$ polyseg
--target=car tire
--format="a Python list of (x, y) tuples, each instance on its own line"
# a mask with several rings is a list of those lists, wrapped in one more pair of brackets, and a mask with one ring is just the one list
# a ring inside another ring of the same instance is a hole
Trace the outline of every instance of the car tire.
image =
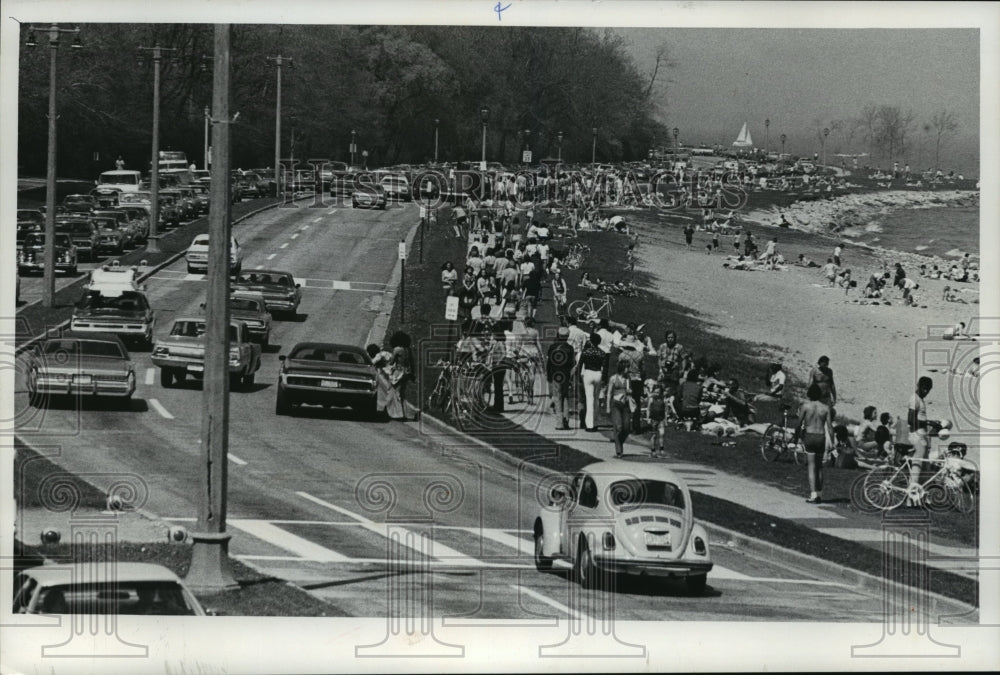
[(358, 203), (356, 200), (352, 200), (352, 208), (356, 208), (355, 209), (359, 208)]
[(573, 579), (584, 588), (594, 588), (596, 579), (596, 570), (588, 543), (585, 536), (581, 536), (573, 566)]
[(536, 522), (535, 526), (534, 543), (534, 563), (537, 571), (542, 572), (546, 572), (551, 570), (553, 565), (553, 559), (542, 554), (543, 542), (543, 535), (540, 522)]
[(187, 267), (187, 272), (190, 274), (194, 273), (195, 271), (192, 265), (188, 264)]
[(275, 406), (275, 413), (280, 416), (289, 415), (292, 411), (292, 407), (283, 389), (279, 387), (277, 392)]
[(174, 379), (174, 374), (172, 370), (168, 368), (160, 368), (160, 383), (162, 387), (167, 388), (172, 387)]
[(230, 388), (230, 392), (238, 388), (243, 380), (243, 375), (236, 373), (238, 374), (230, 374), (229, 378)]
[(268, 333), (269, 334), (265, 334), (261, 342), (262, 351), (265, 350), (269, 347), (270, 343), (270, 334)]
[(242, 383), (244, 387), (248, 388), (252, 387), (255, 381), (255, 373), (250, 373), (245, 375), (244, 375), (242, 379)]
[(685, 584), (689, 593), (693, 595), (700, 595), (704, 593), (707, 585), (707, 574), (699, 574), (685, 577)]

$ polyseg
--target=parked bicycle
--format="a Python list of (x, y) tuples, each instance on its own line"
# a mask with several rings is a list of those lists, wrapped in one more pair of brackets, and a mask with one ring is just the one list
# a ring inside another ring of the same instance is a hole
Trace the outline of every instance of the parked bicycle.
[(570, 303), (567, 309), (568, 314), (580, 320), (587, 320), (595, 318), (602, 318), (602, 313), (605, 318), (611, 318), (614, 299), (611, 295), (606, 294), (601, 298), (588, 294), (587, 300), (578, 300)]
[[(909, 500), (911, 504), (922, 504), (930, 508), (950, 507), (962, 513), (971, 513), (975, 508), (975, 495), (969, 479), (975, 474), (970, 462), (953, 454), (947, 454), (943, 457), (922, 459), (910, 456), (903, 457), (898, 464), (885, 464), (871, 469), (863, 482), (862, 493), (865, 500), (878, 509), (885, 511), (896, 509)], [(925, 479), (911, 484), (911, 470), (916, 463), (922, 466), (922, 473), (929, 474)]]
[(766, 428), (761, 445), (762, 457), (769, 462), (774, 462), (780, 459), (784, 461), (791, 459), (797, 464), (804, 464), (807, 460), (807, 453), (796, 431), (787, 429), (789, 405), (782, 405), (782, 416), (780, 425), (776, 424), (771, 424)]

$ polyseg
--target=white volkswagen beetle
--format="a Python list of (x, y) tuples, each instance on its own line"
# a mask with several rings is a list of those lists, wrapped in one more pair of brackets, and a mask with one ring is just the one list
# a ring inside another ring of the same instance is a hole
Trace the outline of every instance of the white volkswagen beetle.
[(690, 591), (700, 593), (704, 591), (712, 564), (706, 530), (693, 519), (689, 489), (679, 475), (662, 465), (649, 463), (640, 464), (619, 460), (609, 460), (588, 465), (575, 474), (567, 484), (561, 484), (549, 490), (549, 504), (542, 508), (534, 524), (535, 564), (539, 571), (550, 570), (555, 559), (564, 559), (572, 564), (573, 578), (583, 586), (594, 586), (598, 574), (627, 574), (654, 577), (683, 577)]

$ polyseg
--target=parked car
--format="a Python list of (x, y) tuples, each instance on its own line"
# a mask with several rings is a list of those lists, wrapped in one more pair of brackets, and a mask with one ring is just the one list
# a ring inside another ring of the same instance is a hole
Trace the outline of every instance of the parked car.
[(72, 213), (88, 213), (101, 207), (94, 196), (90, 195), (78, 194), (67, 195), (63, 200), (62, 207), (64, 211)]
[[(18, 252), (18, 267), (19, 273), (24, 274), (43, 271), (45, 266), (45, 232), (37, 231), (26, 234), (21, 248)], [(73, 276), (78, 273), (77, 260), (77, 250), (68, 234), (56, 233), (54, 240), (54, 266), (56, 271), (62, 271)]]
[(267, 310), (274, 314), (281, 312), (295, 317), (301, 301), (301, 285), (295, 281), (294, 277), (291, 273), (283, 271), (260, 269), (239, 272), (231, 286), (232, 292), (258, 292), (263, 295)]
[(30, 404), (34, 406), (44, 406), (47, 396), (66, 395), (78, 395), (82, 397), (110, 397), (129, 400), (135, 389), (135, 375), (134, 366), (123, 343), (113, 335), (89, 335), (69, 332), (58, 336), (45, 339), (30, 350), (27, 366), (26, 385)]
[(385, 210), (387, 206), (387, 194), (384, 188), (379, 184), (356, 183), (352, 195), (352, 206), (355, 208), (377, 208)]
[(683, 578), (691, 592), (700, 593), (705, 590), (708, 572), (713, 568), (706, 529), (694, 520), (690, 493), (682, 478), (668, 467), (655, 464), (638, 465), (620, 460), (608, 460), (587, 465), (574, 475), (569, 486), (558, 486), (551, 491), (548, 505), (542, 507), (534, 524), (535, 564), (539, 571), (550, 570), (555, 559), (567, 560), (572, 566), (574, 579), (585, 587), (594, 585), (600, 572), (622, 574)]
[(14, 582), (14, 597), (12, 609), (14, 614), (53, 614), (178, 615), (205, 616), (209, 614), (176, 574), (161, 565), (118, 561), (112, 567), (94, 562), (85, 563), (49, 564), (29, 568), (17, 573)]
[[(188, 374), (197, 379), (203, 378), (204, 370), (206, 317), (182, 317), (176, 319), (169, 334), (157, 341), (152, 351), (151, 360), (160, 370), (160, 382), (163, 387), (171, 387), (175, 381), (181, 383)], [(228, 367), (231, 387), (252, 385), (257, 371), (260, 367), (261, 346), (251, 341), (245, 322), (233, 320), (230, 324)]]
[(287, 355), (279, 355), (280, 367), (278, 378), (275, 408), (276, 415), (286, 415), (291, 413), (293, 406), (305, 404), (325, 406), (349, 406), (367, 415), (374, 416), (376, 412), (376, 369), (367, 353), (359, 347), (341, 344), (312, 342), (304, 342), (295, 345)]
[(60, 217), (55, 220), (55, 232), (59, 234), (67, 234), (77, 249), (78, 257), (86, 256), (86, 260), (93, 260), (96, 256), (99, 239), (99, 234), (97, 228), (88, 218), (80, 216)]
[[(194, 273), (200, 271), (208, 272), (209, 234), (198, 234), (192, 241), (185, 255), (188, 273)], [(241, 272), (243, 257), (243, 250), (236, 238), (231, 236), (229, 261), (230, 273), (237, 275)]]

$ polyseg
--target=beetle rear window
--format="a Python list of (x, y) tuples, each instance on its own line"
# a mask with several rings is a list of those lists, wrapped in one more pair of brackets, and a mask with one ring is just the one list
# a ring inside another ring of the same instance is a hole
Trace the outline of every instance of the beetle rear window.
[(663, 481), (644, 479), (629, 479), (612, 483), (608, 490), (610, 504), (620, 510), (627, 510), (646, 505), (663, 505), (684, 509), (685, 504), (683, 491), (675, 484)]

